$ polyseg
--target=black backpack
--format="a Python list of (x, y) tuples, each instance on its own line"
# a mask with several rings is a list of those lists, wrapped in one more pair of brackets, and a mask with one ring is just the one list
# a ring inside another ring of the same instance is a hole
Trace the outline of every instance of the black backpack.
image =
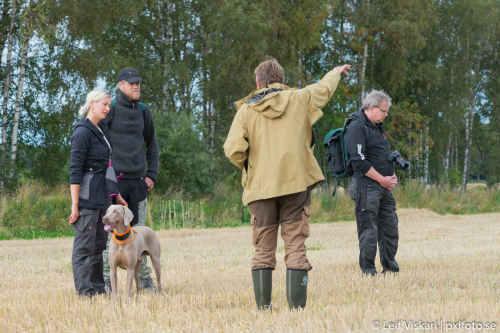
[(350, 117), (345, 120), (343, 127), (330, 130), (325, 136), (323, 142), (326, 151), (326, 155), (328, 163), (328, 168), (334, 178), (334, 188), (332, 196), (335, 196), (338, 181), (343, 178), (352, 176), (353, 172), (351, 165), (349, 163), (348, 153), (344, 136), (346, 129), (352, 118)]

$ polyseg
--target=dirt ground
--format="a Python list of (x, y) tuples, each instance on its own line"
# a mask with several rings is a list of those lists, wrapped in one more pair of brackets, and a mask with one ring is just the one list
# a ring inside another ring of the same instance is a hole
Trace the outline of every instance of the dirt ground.
[[(0, 241), (0, 332), (214, 332), (378, 332), (494, 332), (500, 329), (500, 213), (462, 216), (442, 216), (426, 210), (407, 209), (400, 211), (400, 245), (397, 257), (402, 271), (396, 276), (361, 277), (357, 262), (358, 252), (355, 223), (345, 222), (312, 225), (308, 246), (308, 255), (314, 267), (310, 274), (308, 301), (306, 311), (290, 312), (287, 306), (285, 290), (285, 267), (283, 263), (283, 244), (279, 243), (277, 267), (273, 275), (273, 313), (256, 312), (249, 265), (252, 253), (250, 228), (161, 231), (163, 284), (167, 288), (162, 295), (143, 294), (128, 302), (124, 296), (116, 303), (104, 296), (90, 300), (77, 297), (74, 292), (71, 267), (72, 238), (26, 241)], [(122, 294), (124, 290), (125, 271), (121, 271), (119, 277)]]

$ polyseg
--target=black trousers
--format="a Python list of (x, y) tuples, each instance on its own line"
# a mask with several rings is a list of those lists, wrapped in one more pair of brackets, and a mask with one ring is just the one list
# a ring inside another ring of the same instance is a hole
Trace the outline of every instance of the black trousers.
[(125, 200), (128, 204), (128, 208), (131, 210), (134, 215), (134, 219), (132, 220), (131, 225), (133, 226), (138, 223), (139, 207), (139, 202), (143, 201), (147, 196), (147, 186), (143, 178), (125, 178), (119, 180), (118, 185), (120, 193)]
[(100, 210), (82, 209), (78, 220), (73, 225), (75, 232), (75, 237), (73, 245), (72, 262), (75, 288), (79, 295), (91, 296), (105, 292), (104, 286), (102, 253), (106, 246), (107, 236), (102, 223), (102, 217), (106, 211)]
[(353, 197), (356, 204), (355, 211), (357, 226), (359, 245), (359, 264), (363, 272), (371, 274), (375, 272), (375, 260), (377, 249), (377, 243), (379, 248), (380, 261), (384, 271), (390, 271), (395, 272), (399, 271), (399, 267), (395, 257), (397, 252), (399, 236), (398, 227), (398, 218), (396, 212), (396, 202), (391, 192), (381, 186), (376, 182), (366, 177), (353, 177), (352, 189)]

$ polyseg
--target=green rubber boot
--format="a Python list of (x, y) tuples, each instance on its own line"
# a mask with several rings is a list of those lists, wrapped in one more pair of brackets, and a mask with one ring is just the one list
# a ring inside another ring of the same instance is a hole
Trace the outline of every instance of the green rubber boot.
[(287, 269), (286, 280), (287, 298), (290, 310), (301, 309), (305, 308), (306, 304), (307, 296), (308, 272), (304, 270)]
[(272, 269), (258, 269), (256, 270), (252, 270), (252, 275), (255, 297), (256, 302), (258, 310), (271, 310), (272, 306), (271, 303), (272, 281)]

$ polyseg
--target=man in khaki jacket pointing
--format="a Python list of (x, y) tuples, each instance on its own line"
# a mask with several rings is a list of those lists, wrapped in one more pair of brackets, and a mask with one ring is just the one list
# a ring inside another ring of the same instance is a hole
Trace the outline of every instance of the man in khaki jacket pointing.
[(279, 225), (285, 246), (285, 261), (287, 268), (287, 299), (291, 309), (305, 308), (307, 292), (307, 273), (312, 267), (306, 256), (305, 241), (309, 234), (309, 219), (310, 190), (316, 184), (322, 181), (324, 177), (312, 151), (312, 126), (322, 115), (321, 108), (327, 104), (337, 87), (341, 75), (348, 72), (350, 65), (337, 66), (318, 82), (301, 89), (292, 89), (284, 84), (284, 70), (275, 58), (260, 63), (255, 70), (257, 90), (236, 103), (238, 110), (235, 116), (224, 146), (225, 155), (242, 171), (243, 203), (249, 206), (252, 216), (253, 240), (255, 254), (252, 260), (252, 275), (256, 301), (258, 309), (269, 309), (271, 305), (272, 273), (276, 264), (275, 252)]

